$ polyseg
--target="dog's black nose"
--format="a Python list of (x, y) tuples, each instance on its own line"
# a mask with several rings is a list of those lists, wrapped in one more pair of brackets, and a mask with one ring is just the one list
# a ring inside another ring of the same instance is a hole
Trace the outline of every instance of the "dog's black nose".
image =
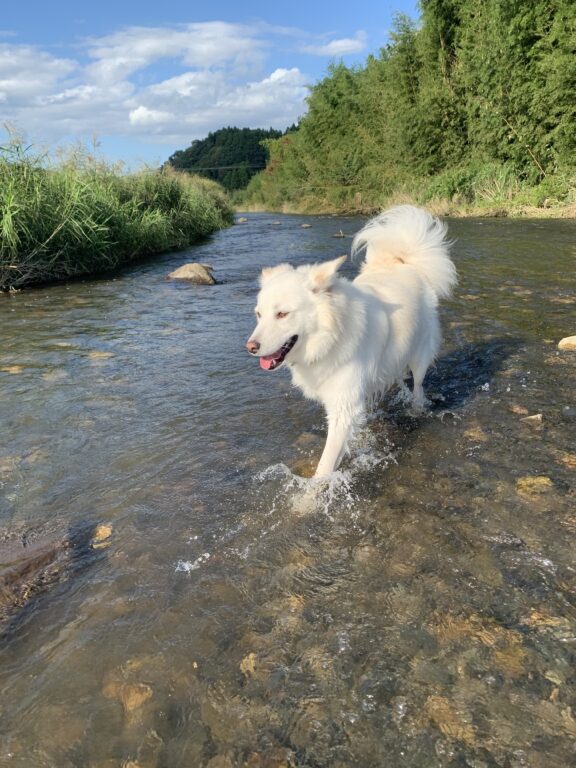
[(248, 351), (252, 354), (256, 354), (260, 347), (260, 345), (257, 341), (249, 340), (245, 345)]

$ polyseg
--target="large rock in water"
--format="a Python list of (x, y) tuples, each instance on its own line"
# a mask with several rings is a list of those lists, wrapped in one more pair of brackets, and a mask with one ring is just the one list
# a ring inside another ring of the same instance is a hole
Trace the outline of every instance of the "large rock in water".
[(45, 592), (56, 583), (67, 580), (75, 573), (91, 564), (99, 554), (95, 551), (109, 545), (113, 527), (108, 524), (95, 525), (88, 522), (76, 525), (65, 533), (48, 535), (35, 534), (29, 537), (25, 532), (18, 535), (0, 529), (0, 633), (5, 621), (35, 598)]
[(569, 336), (571, 337), (566, 337), (561, 340), (558, 344), (558, 348), (561, 350), (567, 350), (576, 351), (576, 336)]
[(168, 275), (169, 278), (187, 280), (199, 284), (215, 284), (216, 280), (212, 274), (213, 268), (211, 265), (199, 263), (189, 263), (183, 265)]

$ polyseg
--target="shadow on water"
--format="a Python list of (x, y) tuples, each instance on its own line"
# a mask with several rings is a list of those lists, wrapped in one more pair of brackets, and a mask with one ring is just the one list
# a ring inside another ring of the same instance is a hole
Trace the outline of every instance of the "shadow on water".
[(509, 358), (520, 350), (525, 343), (521, 338), (505, 337), (484, 341), (468, 343), (438, 358), (435, 364), (426, 377), (424, 384), (428, 391), (440, 393), (443, 399), (433, 400), (432, 411), (449, 408), (454, 409), (463, 407), (477, 394), (480, 387), (490, 383), (505, 366)]
[(103, 528), (93, 521), (73, 522), (64, 536), (49, 535), (29, 537), (26, 533), (16, 540), (4, 545), (0, 554), (0, 643), (8, 643), (33, 618), (37, 611), (48, 609), (50, 600), (66, 600), (66, 591), (75, 588), (74, 580), (82, 577), (89, 568), (105, 557), (102, 549), (106, 543), (105, 539), (100, 540)]

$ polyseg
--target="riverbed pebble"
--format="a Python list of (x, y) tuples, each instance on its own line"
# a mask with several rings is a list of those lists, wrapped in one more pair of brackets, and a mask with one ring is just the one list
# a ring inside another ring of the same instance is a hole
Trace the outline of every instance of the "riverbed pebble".
[(530, 425), (534, 426), (538, 426), (542, 424), (543, 420), (543, 415), (540, 413), (527, 416), (521, 419), (521, 422)]
[(10, 365), (8, 366), (4, 366), (0, 368), (0, 371), (3, 372), (11, 374), (18, 374), (22, 372), (24, 368), (20, 365)]
[(111, 698), (118, 699), (123, 705), (126, 712), (131, 713), (135, 710), (141, 708), (143, 704), (153, 697), (153, 693), (152, 688), (146, 684), (142, 683), (124, 683), (115, 681), (111, 681), (104, 686), (103, 693), (106, 698)]
[(109, 540), (112, 534), (112, 526), (109, 524), (98, 524), (95, 529), (92, 538), (92, 548), (96, 549), (108, 546), (110, 542)]
[(550, 478), (546, 476), (529, 476), (520, 478), (516, 482), (516, 490), (519, 495), (526, 497), (536, 496), (547, 492), (553, 488), (553, 484)]

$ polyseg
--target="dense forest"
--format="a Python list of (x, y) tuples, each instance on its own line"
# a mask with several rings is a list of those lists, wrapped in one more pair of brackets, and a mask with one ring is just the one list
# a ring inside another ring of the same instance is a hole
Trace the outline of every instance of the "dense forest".
[(572, 0), (420, 0), (421, 16), (417, 24), (405, 16), (397, 16), (389, 44), (361, 67), (349, 68), (340, 63), (331, 66), (327, 76), (310, 90), (307, 112), (296, 131), (265, 142), (271, 155), (266, 170), (251, 179), (244, 201), (271, 209), (369, 211), (395, 200), (413, 200), (423, 203), (439, 200), (493, 207), (512, 201), (540, 207), (575, 201), (576, 137), (576, 2)]
[(168, 159), (167, 164), (178, 170), (188, 171), (217, 181), (229, 191), (243, 189), (256, 173), (266, 167), (269, 155), (265, 141), (279, 138), (283, 133), (273, 129), (268, 130), (230, 127), (211, 132), (205, 139), (193, 141), (187, 149), (177, 151)]

